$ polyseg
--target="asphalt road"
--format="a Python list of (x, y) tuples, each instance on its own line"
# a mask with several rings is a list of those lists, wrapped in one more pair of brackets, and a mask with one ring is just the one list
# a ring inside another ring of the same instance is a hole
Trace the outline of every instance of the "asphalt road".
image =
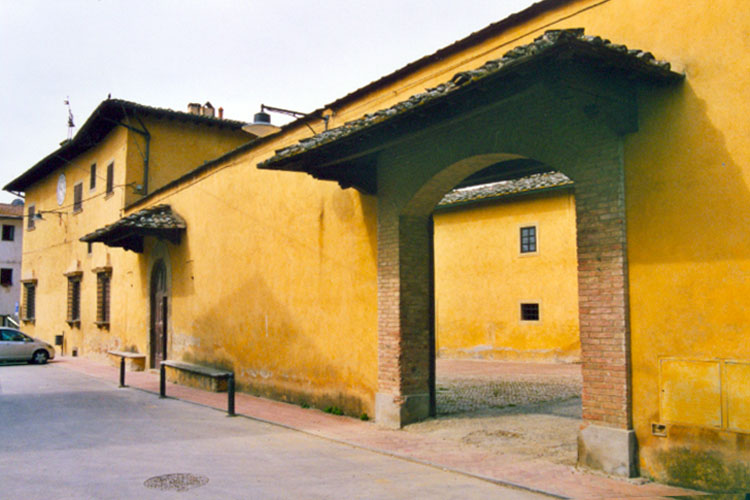
[(481, 480), (345, 445), (242, 417), (227, 417), (224, 412), (131, 389), (118, 389), (115, 384), (73, 372), (51, 363), (45, 366), (23, 365), (0, 365), (0, 499), (11, 499), (307, 499), (452, 499), (493, 498), (512, 500), (542, 499), (549, 497), (503, 487)]

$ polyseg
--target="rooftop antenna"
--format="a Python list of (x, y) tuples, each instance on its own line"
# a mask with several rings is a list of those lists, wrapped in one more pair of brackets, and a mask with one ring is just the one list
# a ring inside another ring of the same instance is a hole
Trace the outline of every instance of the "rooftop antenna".
[(67, 139), (68, 141), (72, 140), (73, 131), (74, 127), (75, 129), (74, 118), (70, 104), (69, 97), (70, 96), (66, 96), (64, 103), (68, 109), (68, 134)]

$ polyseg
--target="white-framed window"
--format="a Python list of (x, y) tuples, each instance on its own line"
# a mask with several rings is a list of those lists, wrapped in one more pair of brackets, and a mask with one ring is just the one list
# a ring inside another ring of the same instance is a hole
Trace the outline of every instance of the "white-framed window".
[(538, 228), (536, 224), (526, 224), (519, 227), (519, 250), (522, 255), (531, 254), (536, 254), (538, 251)]

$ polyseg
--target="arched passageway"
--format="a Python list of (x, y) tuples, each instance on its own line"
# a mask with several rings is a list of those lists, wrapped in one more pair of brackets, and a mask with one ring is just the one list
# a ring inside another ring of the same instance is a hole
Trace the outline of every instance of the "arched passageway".
[(307, 172), (317, 178), (336, 180), (344, 187), (354, 186), (377, 197), (378, 301), (378, 392), (376, 396), (376, 421), (383, 426), (398, 427), (427, 417), (435, 411), (433, 231), (431, 213), (441, 198), (462, 180), (489, 166), (520, 158), (533, 158), (570, 177), (575, 183), (577, 230), (579, 312), (583, 381), (582, 407), (585, 426), (579, 437), (579, 463), (621, 475), (637, 474), (636, 444), (632, 424), (623, 140), (627, 134), (637, 131), (637, 90), (642, 83), (669, 83), (682, 78), (669, 69), (609, 48), (602, 51), (574, 30), (550, 32), (527, 46), (515, 48), (508, 60), (489, 63), (475, 72), (456, 75), (452, 81), (384, 111), (323, 134), (315, 140), (285, 149), (260, 167)]

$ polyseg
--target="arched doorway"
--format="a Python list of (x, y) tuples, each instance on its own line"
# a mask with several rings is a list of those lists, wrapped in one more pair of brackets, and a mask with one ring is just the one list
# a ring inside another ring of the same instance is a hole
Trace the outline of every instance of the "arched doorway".
[(158, 368), (161, 361), (167, 359), (168, 304), (167, 270), (163, 259), (159, 259), (152, 267), (150, 286), (150, 366), (153, 368)]

